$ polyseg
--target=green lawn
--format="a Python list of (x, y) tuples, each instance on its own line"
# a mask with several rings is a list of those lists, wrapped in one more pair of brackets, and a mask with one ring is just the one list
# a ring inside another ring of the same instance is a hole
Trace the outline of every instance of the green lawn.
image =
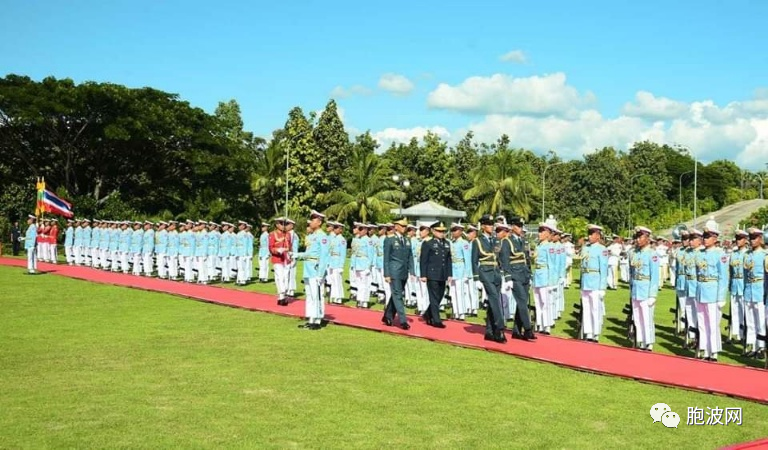
[[(710, 448), (764, 436), (768, 407), (748, 402), (588, 374), (493, 353), (331, 325), (319, 333), (295, 328), (298, 320), (218, 306), (165, 295), (101, 285), (49, 275), (27, 276), (21, 268), (0, 267), (0, 288), (3, 313), (0, 318), (0, 448), (222, 448), (284, 448), (288, 447), (377, 448), (396, 446), (411, 448), (659, 448)], [(687, 407), (743, 407), (743, 426), (685, 426)], [(677, 430), (650, 423), (650, 405), (664, 401), (683, 418)]]

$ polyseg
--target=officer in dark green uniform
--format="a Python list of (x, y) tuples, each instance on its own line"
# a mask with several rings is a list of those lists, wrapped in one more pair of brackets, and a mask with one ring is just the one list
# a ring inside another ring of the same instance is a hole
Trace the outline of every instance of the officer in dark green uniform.
[(486, 318), (485, 340), (503, 343), (507, 341), (503, 331), (505, 323), (500, 301), (500, 291), (502, 279), (497, 256), (500, 249), (499, 243), (493, 235), (494, 227), (494, 218), (490, 215), (485, 215), (480, 218), (481, 234), (473, 241), (472, 250), (472, 260), (474, 279), (482, 283), (487, 296), (488, 308)]
[(452, 276), (451, 244), (445, 239), (446, 225), (442, 222), (437, 222), (431, 226), (433, 238), (422, 243), (420, 259), (420, 268), (421, 280), (426, 282), (429, 299), (429, 306), (423, 316), (427, 324), (439, 328), (445, 328), (439, 313), (439, 306), (445, 292), (446, 285)]
[[(509, 262), (509, 272), (512, 282), (512, 291), (514, 299), (516, 303), (516, 309), (514, 319), (514, 328), (512, 332), (512, 337), (527, 340), (535, 340), (536, 337), (532, 330), (528, 308), (530, 284), (531, 275), (529, 266), (528, 253), (525, 247), (524, 234), (523, 229), (524, 223), (521, 217), (513, 217), (509, 221), (512, 231), (509, 238), (512, 244), (512, 249)], [(509, 308), (513, 308), (512, 304)]]
[(393, 222), (395, 233), (385, 238), (383, 245), (383, 268), (384, 280), (391, 286), (391, 299), (386, 307), (382, 322), (389, 326), (393, 324), (394, 316), (396, 311), (402, 329), (407, 330), (411, 327), (407, 322), (403, 300), (405, 284), (413, 267), (413, 257), (410, 243), (404, 235), (408, 222), (405, 218), (401, 218)]

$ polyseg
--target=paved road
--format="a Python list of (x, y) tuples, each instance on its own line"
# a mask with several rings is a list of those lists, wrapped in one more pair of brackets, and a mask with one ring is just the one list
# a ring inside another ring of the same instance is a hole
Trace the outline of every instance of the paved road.
[[(696, 227), (701, 230), (712, 215), (718, 224), (721, 231), (725, 237), (732, 237), (735, 230), (741, 221), (745, 220), (751, 213), (763, 207), (768, 206), (768, 200), (755, 199), (741, 202), (727, 206), (717, 211), (697, 218)], [(671, 236), (671, 229), (663, 231), (662, 236)], [(693, 221), (689, 221), (684, 224), (689, 228), (693, 227)], [(764, 224), (758, 224), (761, 229)]]

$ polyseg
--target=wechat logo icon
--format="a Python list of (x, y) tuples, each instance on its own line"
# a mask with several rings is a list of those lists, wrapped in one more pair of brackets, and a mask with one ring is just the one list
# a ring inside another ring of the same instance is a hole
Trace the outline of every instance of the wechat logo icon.
[(653, 419), (653, 423), (660, 422), (667, 428), (677, 428), (680, 421), (679, 415), (671, 410), (671, 408), (666, 403), (657, 403), (650, 408), (650, 415)]

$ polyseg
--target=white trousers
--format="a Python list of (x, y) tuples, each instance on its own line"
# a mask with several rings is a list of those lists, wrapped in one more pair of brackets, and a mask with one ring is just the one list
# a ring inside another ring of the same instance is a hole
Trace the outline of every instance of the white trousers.
[[(685, 310), (686, 317), (688, 321), (688, 325), (689, 329), (694, 328), (698, 328), (698, 313), (697, 302), (695, 297), (686, 297)], [(688, 335), (690, 339), (695, 339), (695, 333), (690, 330)]]
[(633, 320), (635, 328), (636, 340), (638, 344), (644, 344), (646, 347), (655, 343), (655, 331), (654, 316), (653, 316), (655, 308), (650, 305), (647, 299), (642, 300), (634, 299), (632, 301), (633, 315)]
[(80, 246), (74, 246), (72, 247), (73, 255), (73, 262), (77, 265), (81, 265), (82, 263), (82, 247)]
[(269, 278), (269, 257), (259, 258), (259, 279), (266, 282)]
[(187, 282), (195, 282), (194, 263), (194, 256), (183, 256), (184, 276), (184, 280)]
[(357, 293), (357, 286), (355, 276), (355, 271), (351, 263), (348, 268), (348, 271), (347, 278), (349, 282), (350, 290), (350, 297), (351, 297)]
[(537, 327), (541, 331), (548, 331), (554, 322), (552, 318), (551, 310), (552, 304), (550, 299), (551, 287), (547, 286), (547, 287), (534, 287), (534, 293)]
[(586, 339), (591, 339), (600, 335), (602, 330), (604, 310), (604, 299), (605, 291), (599, 290), (582, 290), (581, 294), (582, 308), (582, 328), (583, 334)]
[(26, 249), (27, 255), (27, 268), (30, 273), (34, 273), (37, 269), (37, 261), (36, 248), (30, 248)]
[(466, 285), (464, 277), (457, 279), (452, 277), (449, 287), (454, 318), (464, 318), (468, 311), (468, 303), (465, 289)]
[(47, 248), (45, 247), (45, 243), (41, 242), (37, 242), (39, 243), (36, 243), (36, 257), (41, 261), (45, 262), (47, 259)]
[(101, 263), (101, 268), (105, 269), (109, 269), (111, 261), (109, 261), (110, 251), (109, 253), (108, 249), (104, 249), (100, 248), (99, 251), (99, 256)]
[(249, 256), (237, 257), (238, 269), (237, 282), (245, 285), (248, 280), (248, 264)]
[(476, 285), (477, 283), (471, 278), (466, 278), (465, 281), (466, 290), (468, 294), (468, 311), (473, 314), (476, 314), (479, 307), (479, 290)]
[(731, 325), (730, 336), (740, 338), (743, 334), (740, 328), (744, 325), (745, 311), (744, 299), (743, 295), (731, 295)]
[(142, 254), (139, 252), (137, 252), (132, 254), (133, 263), (132, 274), (137, 276), (141, 275), (142, 258)]
[(288, 292), (291, 296), (295, 294), (296, 286), (296, 280), (297, 264), (294, 260), (289, 266), (288, 283)]
[(208, 275), (207, 256), (194, 256), (194, 265), (197, 270), (197, 281), (200, 283), (208, 282)]
[(697, 302), (697, 318), (699, 334), (699, 350), (704, 351), (704, 357), (713, 357), (722, 350), (721, 339), (720, 324), (722, 315), (720, 306), (716, 303), (709, 303)]
[(371, 284), (371, 274), (369, 270), (355, 270), (354, 273), (355, 285), (357, 288), (357, 293), (356, 298), (358, 305), (366, 307), (368, 306)]
[(166, 254), (157, 254), (156, 257), (157, 272), (159, 278), (166, 278), (167, 276), (168, 268), (166, 267), (168, 264), (168, 259)]
[(273, 264), (273, 268), (275, 276), (275, 283), (278, 296), (279, 299), (284, 299), (287, 294), (289, 285), (290, 265), (282, 264)]
[(607, 279), (608, 287), (612, 289), (616, 289), (618, 284), (618, 279), (619, 275), (618, 268), (618, 263), (616, 264), (610, 264), (608, 267), (608, 277)]
[(92, 247), (89, 249), (90, 261), (90, 266), (96, 268), (98, 268), (100, 263), (99, 256), (99, 248), (97, 247)]
[(628, 260), (622, 260), (619, 264), (620, 277), (621, 281), (628, 282), (629, 280), (629, 264)]
[(328, 278), (330, 282), (331, 288), (330, 298), (334, 300), (340, 300), (344, 298), (344, 293), (342, 276), (343, 268), (333, 268), (328, 270)]
[(673, 286), (677, 285), (676, 284), (676, 266), (672, 263), (669, 267), (669, 276), (670, 284)]
[(206, 271), (207, 277), (206, 281), (209, 281), (215, 278), (216, 274), (216, 269), (218, 257), (209, 255), (205, 259)]
[(325, 312), (325, 305), (320, 296), (321, 282), (322, 278), (305, 278), (305, 316), (310, 324), (311, 323), (320, 324)]
[(500, 293), (500, 297), (503, 313), (506, 313), (505, 321), (507, 320), (514, 319), (516, 311), (516, 302), (514, 298), (512, 289), (513, 287), (513, 281), (502, 281)]
[(154, 267), (153, 266), (153, 255), (150, 251), (150, 253), (143, 253), (143, 266), (144, 272), (146, 276), (151, 276), (153, 272)]
[(765, 335), (766, 329), (766, 311), (764, 305), (761, 303), (745, 302), (745, 315), (747, 331), (746, 334), (746, 344), (750, 346), (754, 349), (760, 349), (765, 348), (765, 341), (757, 341), (757, 335)]
[(167, 255), (168, 271), (168, 279), (175, 279), (178, 277), (179, 257), (178, 255)]
[(114, 251), (110, 251), (111, 259), (111, 269), (113, 272), (117, 272), (121, 270), (121, 262), (122, 254), (120, 251), (116, 250)]
[(129, 266), (129, 261), (130, 253), (126, 251), (122, 251), (124, 252), (118, 252), (120, 253), (121, 265), (121, 269), (123, 273), (128, 273), (130, 265)]
[(64, 246), (65, 252), (65, 257), (67, 264), (71, 265), (74, 264), (75, 260), (74, 247), (72, 246)]
[(428, 309), (429, 305), (429, 297), (427, 288), (426, 281), (422, 281), (419, 279), (417, 279), (419, 291), (417, 295), (417, 309), (420, 313), (424, 313)]

